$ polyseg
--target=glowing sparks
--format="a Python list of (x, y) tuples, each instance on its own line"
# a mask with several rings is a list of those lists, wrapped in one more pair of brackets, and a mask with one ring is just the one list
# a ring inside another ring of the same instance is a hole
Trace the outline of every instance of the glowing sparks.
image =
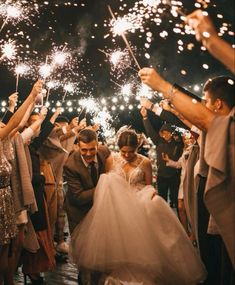
[(65, 64), (69, 57), (69, 53), (68, 52), (58, 51), (57, 52), (56, 51), (54, 55), (53, 53), (52, 62), (52, 63), (56, 65), (63, 66)]
[(122, 51), (118, 50), (114, 52), (113, 52), (110, 57), (110, 61), (114, 66), (118, 66), (117, 65), (123, 57), (124, 53)]
[(124, 51), (118, 50), (116, 50), (110, 54), (110, 61), (112, 65), (114, 68), (123, 69), (126, 67), (129, 67), (131, 63), (129, 55), (127, 50), (122, 50)]
[(85, 108), (87, 112), (92, 113), (97, 112), (99, 110), (97, 105), (99, 105), (96, 102), (94, 98), (90, 97), (91, 98), (83, 99), (79, 100), (79, 105), (81, 105), (84, 110)]
[(153, 91), (150, 87), (143, 83), (139, 86), (139, 90), (138, 88), (136, 99), (139, 100), (142, 98), (146, 98), (151, 99), (153, 96)]
[(6, 59), (11, 60), (15, 58), (16, 56), (16, 51), (17, 53), (15, 42), (10, 40), (10, 41), (7, 42), (3, 44), (1, 48), (2, 52), (2, 54), (0, 60), (4, 58), (8, 58)]
[(46, 86), (50, 89), (52, 89), (58, 86), (58, 82), (54, 81), (48, 81), (46, 84)]
[(27, 73), (29, 70), (30, 69), (29, 66), (25, 65), (27, 64), (22, 63), (18, 64), (15, 68), (15, 73), (21, 75), (22, 77), (22, 75)]
[(74, 92), (74, 85), (71, 83), (69, 83), (65, 85), (64, 88), (65, 91), (70, 93), (73, 92)]
[(51, 65), (50, 65), (46, 63), (42, 65), (39, 67), (39, 75), (44, 79), (50, 76), (52, 72), (52, 68)]
[(125, 84), (121, 89), (121, 95), (126, 98), (126, 97), (130, 97), (132, 94), (132, 85), (130, 84)]
[(111, 21), (112, 31), (115, 37), (116, 35), (120, 35), (124, 34), (126, 31), (130, 31), (135, 29), (135, 25), (134, 27), (133, 23), (129, 22), (127, 18), (120, 18), (120, 17), (115, 20), (113, 20)]
[(14, 19), (15, 19), (19, 18), (22, 13), (21, 9), (19, 8), (21, 7), (9, 5), (1, 5), (1, 10), (0, 8), (1, 14), (5, 14), (6, 19), (5, 20), (2, 25), (0, 29), (1, 32), (9, 19), (10, 21), (12, 17)]
[(6, 9), (6, 13), (8, 18), (16, 18), (20, 17), (20, 16), (22, 12), (20, 8), (16, 6), (14, 6), (8, 5)]

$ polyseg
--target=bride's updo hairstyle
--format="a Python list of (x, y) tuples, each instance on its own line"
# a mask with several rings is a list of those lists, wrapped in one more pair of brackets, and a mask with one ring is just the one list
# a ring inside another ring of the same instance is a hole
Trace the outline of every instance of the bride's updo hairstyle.
[(119, 135), (117, 140), (117, 144), (120, 149), (125, 146), (131, 147), (137, 149), (139, 145), (138, 138), (136, 132), (134, 130), (128, 129), (129, 130), (122, 131)]

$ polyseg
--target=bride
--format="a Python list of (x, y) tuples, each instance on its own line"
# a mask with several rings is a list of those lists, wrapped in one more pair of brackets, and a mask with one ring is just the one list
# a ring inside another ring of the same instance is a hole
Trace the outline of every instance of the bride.
[(137, 153), (138, 145), (137, 134), (132, 130), (125, 130), (119, 134), (117, 143), (120, 150), (119, 154), (114, 154), (107, 160), (107, 173), (101, 176), (95, 191), (93, 207), (81, 223), (75, 229), (71, 238), (70, 251), (73, 261), (81, 268), (92, 271), (99, 271), (105, 276), (99, 284), (112, 285), (130, 284), (159, 285), (187, 285), (196, 284), (206, 278), (205, 270), (196, 251), (193, 247), (178, 219), (175, 214), (165, 201), (158, 195), (152, 185), (152, 171), (151, 164), (149, 159)]

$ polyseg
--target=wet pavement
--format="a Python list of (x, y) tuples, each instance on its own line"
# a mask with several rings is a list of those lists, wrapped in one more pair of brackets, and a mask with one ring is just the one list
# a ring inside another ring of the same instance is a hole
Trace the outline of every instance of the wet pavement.
[[(45, 274), (45, 280), (43, 284), (48, 285), (78, 285), (77, 278), (77, 269), (73, 265), (68, 262), (63, 262), (65, 263), (57, 263), (56, 269), (52, 272), (49, 272)], [(17, 285), (24, 285), (24, 280), (22, 272), (21, 274), (21, 269), (19, 269), (16, 275), (16, 279)], [(27, 283), (27, 284), (31, 284), (30, 280), (28, 278)]]

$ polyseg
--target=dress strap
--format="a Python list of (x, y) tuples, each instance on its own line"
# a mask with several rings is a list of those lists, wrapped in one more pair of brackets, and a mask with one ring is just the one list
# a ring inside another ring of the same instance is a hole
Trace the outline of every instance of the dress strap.
[(141, 161), (139, 163), (136, 167), (136, 168), (141, 166), (145, 160), (145, 157), (142, 157)]

